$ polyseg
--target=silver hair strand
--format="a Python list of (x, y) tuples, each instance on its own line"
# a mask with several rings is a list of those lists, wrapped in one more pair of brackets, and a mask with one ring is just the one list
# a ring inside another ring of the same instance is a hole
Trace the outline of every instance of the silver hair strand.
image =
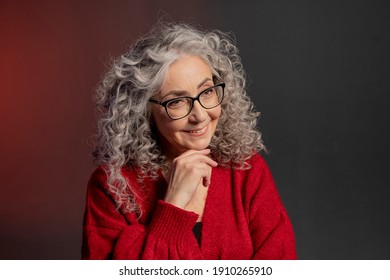
[(225, 83), (225, 97), (222, 103), (222, 112), (214, 135), (211, 140), (210, 147), (213, 157), (220, 165), (240, 169), (250, 168), (246, 162), (254, 153), (265, 149), (257, 125), (258, 114), (246, 92), (246, 77), (237, 48), (229, 35), (220, 31), (205, 32), (185, 24), (159, 23), (145, 36), (132, 45), (127, 53), (114, 60), (111, 67), (97, 88), (96, 101), (98, 116), (98, 123), (95, 148), (94, 153), (95, 163), (104, 167), (108, 176), (107, 182), (110, 191), (118, 206), (126, 212), (134, 212), (141, 213), (140, 205), (137, 204), (136, 193), (122, 173), (123, 168), (139, 168), (140, 183), (144, 177), (157, 178), (159, 172), (166, 160), (160, 149), (154, 126), (150, 121), (150, 106), (148, 101), (162, 86), (169, 66), (183, 55), (194, 55), (203, 58), (211, 67), (213, 74), (221, 78)]

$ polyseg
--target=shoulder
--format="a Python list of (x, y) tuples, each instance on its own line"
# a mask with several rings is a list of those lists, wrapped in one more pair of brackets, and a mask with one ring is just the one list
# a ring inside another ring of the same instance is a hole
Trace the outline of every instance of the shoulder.
[(245, 164), (248, 168), (241, 170), (236, 170), (236, 172), (241, 173), (246, 173), (244, 174), (249, 175), (251, 174), (257, 176), (262, 175), (266, 173), (270, 173), (270, 171), (267, 163), (263, 156), (258, 153), (254, 153), (252, 157), (247, 160), (246, 160)]
[(263, 156), (262, 157), (259, 153), (255, 153), (247, 162), (253, 167), (266, 167), (268, 168), (266, 161)]
[(88, 185), (89, 190), (92, 187), (103, 187), (105, 184), (107, 180), (107, 172), (103, 166), (98, 166), (92, 173), (89, 180)]
[(95, 168), (95, 169), (92, 173), (90, 177), (90, 180), (95, 180), (105, 178), (107, 178), (107, 172), (105, 166), (101, 165), (100, 165)]
[(279, 209), (281, 205), (281, 203), (277, 188), (273, 176), (269, 167), (265, 159), (259, 154), (255, 154), (247, 161), (251, 166), (249, 170), (245, 170), (245, 177), (243, 180), (244, 183), (242, 187), (245, 191), (246, 201), (250, 201), (250, 202), (255, 204), (262, 205), (265, 207)]
[[(143, 191), (146, 184), (150, 184), (151, 179), (142, 177), (141, 174), (140, 168), (136, 167), (122, 167), (120, 171), (121, 178), (117, 179), (119, 177), (114, 175), (109, 184), (109, 179), (110, 171), (109, 167), (105, 165), (99, 165), (93, 172), (89, 180), (87, 189), (88, 195), (93, 195), (98, 194), (112, 197), (116, 197), (120, 194), (125, 195), (140, 196)], [(121, 184), (125, 182), (125, 185)]]
[[(105, 184), (107, 181), (109, 172), (109, 168), (107, 166), (103, 165), (99, 165), (92, 173), (89, 180), (89, 183), (96, 184)], [(127, 167), (123, 167), (121, 170), (122, 175), (125, 179), (130, 181), (137, 180), (139, 172), (136, 168)]]
[(251, 158), (246, 161), (246, 163), (249, 168), (240, 170), (241, 169), (234, 170), (235, 181), (241, 183), (242, 187), (251, 193), (259, 191), (259, 189), (274, 189), (274, 181), (269, 167), (264, 157), (257, 153), (255, 153)]
[(109, 197), (108, 192), (109, 194), (107, 180), (108, 176), (106, 171), (104, 167), (102, 166), (98, 166), (92, 173), (88, 182), (87, 189), (87, 202), (88, 200), (95, 201), (100, 201), (100, 204), (107, 197)]
[(269, 171), (269, 169), (266, 161), (263, 157), (263, 156), (256, 152), (251, 156), (251, 157), (245, 160), (243, 164), (239, 165), (236, 165), (231, 162), (230, 162), (226, 165), (219, 165), (221, 166), (217, 168), (226, 174), (228, 173), (232, 173), (236, 175), (242, 175), (247, 176), (247, 175), (261, 171)]

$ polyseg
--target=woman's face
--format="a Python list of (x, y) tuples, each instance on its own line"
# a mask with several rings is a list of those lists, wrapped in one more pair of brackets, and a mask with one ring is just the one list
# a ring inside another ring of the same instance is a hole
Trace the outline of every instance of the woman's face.
[[(167, 114), (163, 106), (156, 105), (152, 105), (152, 116), (157, 128), (164, 153), (173, 156), (177, 156), (188, 150), (199, 150), (207, 148), (215, 131), (221, 112), (221, 105), (211, 109), (206, 109), (201, 106), (198, 101), (194, 101), (192, 110), (186, 117), (176, 120), (171, 119)], [(168, 70), (165, 81), (159, 93), (155, 98), (161, 101), (165, 101), (173, 98), (185, 96), (195, 97), (202, 91), (214, 85), (212, 71), (208, 64), (202, 58), (195, 56), (185, 55), (171, 65)]]

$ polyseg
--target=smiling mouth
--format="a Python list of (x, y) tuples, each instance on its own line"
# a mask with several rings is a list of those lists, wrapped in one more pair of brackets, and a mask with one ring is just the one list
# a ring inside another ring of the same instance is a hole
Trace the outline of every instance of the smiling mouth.
[(206, 133), (208, 129), (208, 125), (206, 125), (206, 126), (198, 130), (188, 130), (184, 132), (186, 132), (192, 135), (202, 135)]

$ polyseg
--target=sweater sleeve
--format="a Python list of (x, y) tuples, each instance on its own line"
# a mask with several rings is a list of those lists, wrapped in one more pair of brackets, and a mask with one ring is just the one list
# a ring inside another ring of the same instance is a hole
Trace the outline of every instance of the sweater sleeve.
[(272, 259), (276, 260), (285, 259), (297, 259), (295, 241), (292, 225), (282, 204), (271, 174), (269, 169), (265, 162), (262, 158), (258, 157), (257, 162), (253, 164), (256, 169), (253, 180), (257, 185), (254, 193), (251, 199), (249, 215), (249, 226), (253, 244), (254, 254), (251, 259)]
[(124, 214), (117, 209), (114, 201), (107, 191), (104, 170), (93, 174), (88, 185), (86, 207), (84, 218), (82, 256), (83, 259), (195, 259), (201, 259), (201, 254), (195, 237), (192, 232), (198, 216), (196, 213), (183, 210), (161, 200), (159, 200), (150, 222), (147, 226), (140, 223), (135, 213)]

